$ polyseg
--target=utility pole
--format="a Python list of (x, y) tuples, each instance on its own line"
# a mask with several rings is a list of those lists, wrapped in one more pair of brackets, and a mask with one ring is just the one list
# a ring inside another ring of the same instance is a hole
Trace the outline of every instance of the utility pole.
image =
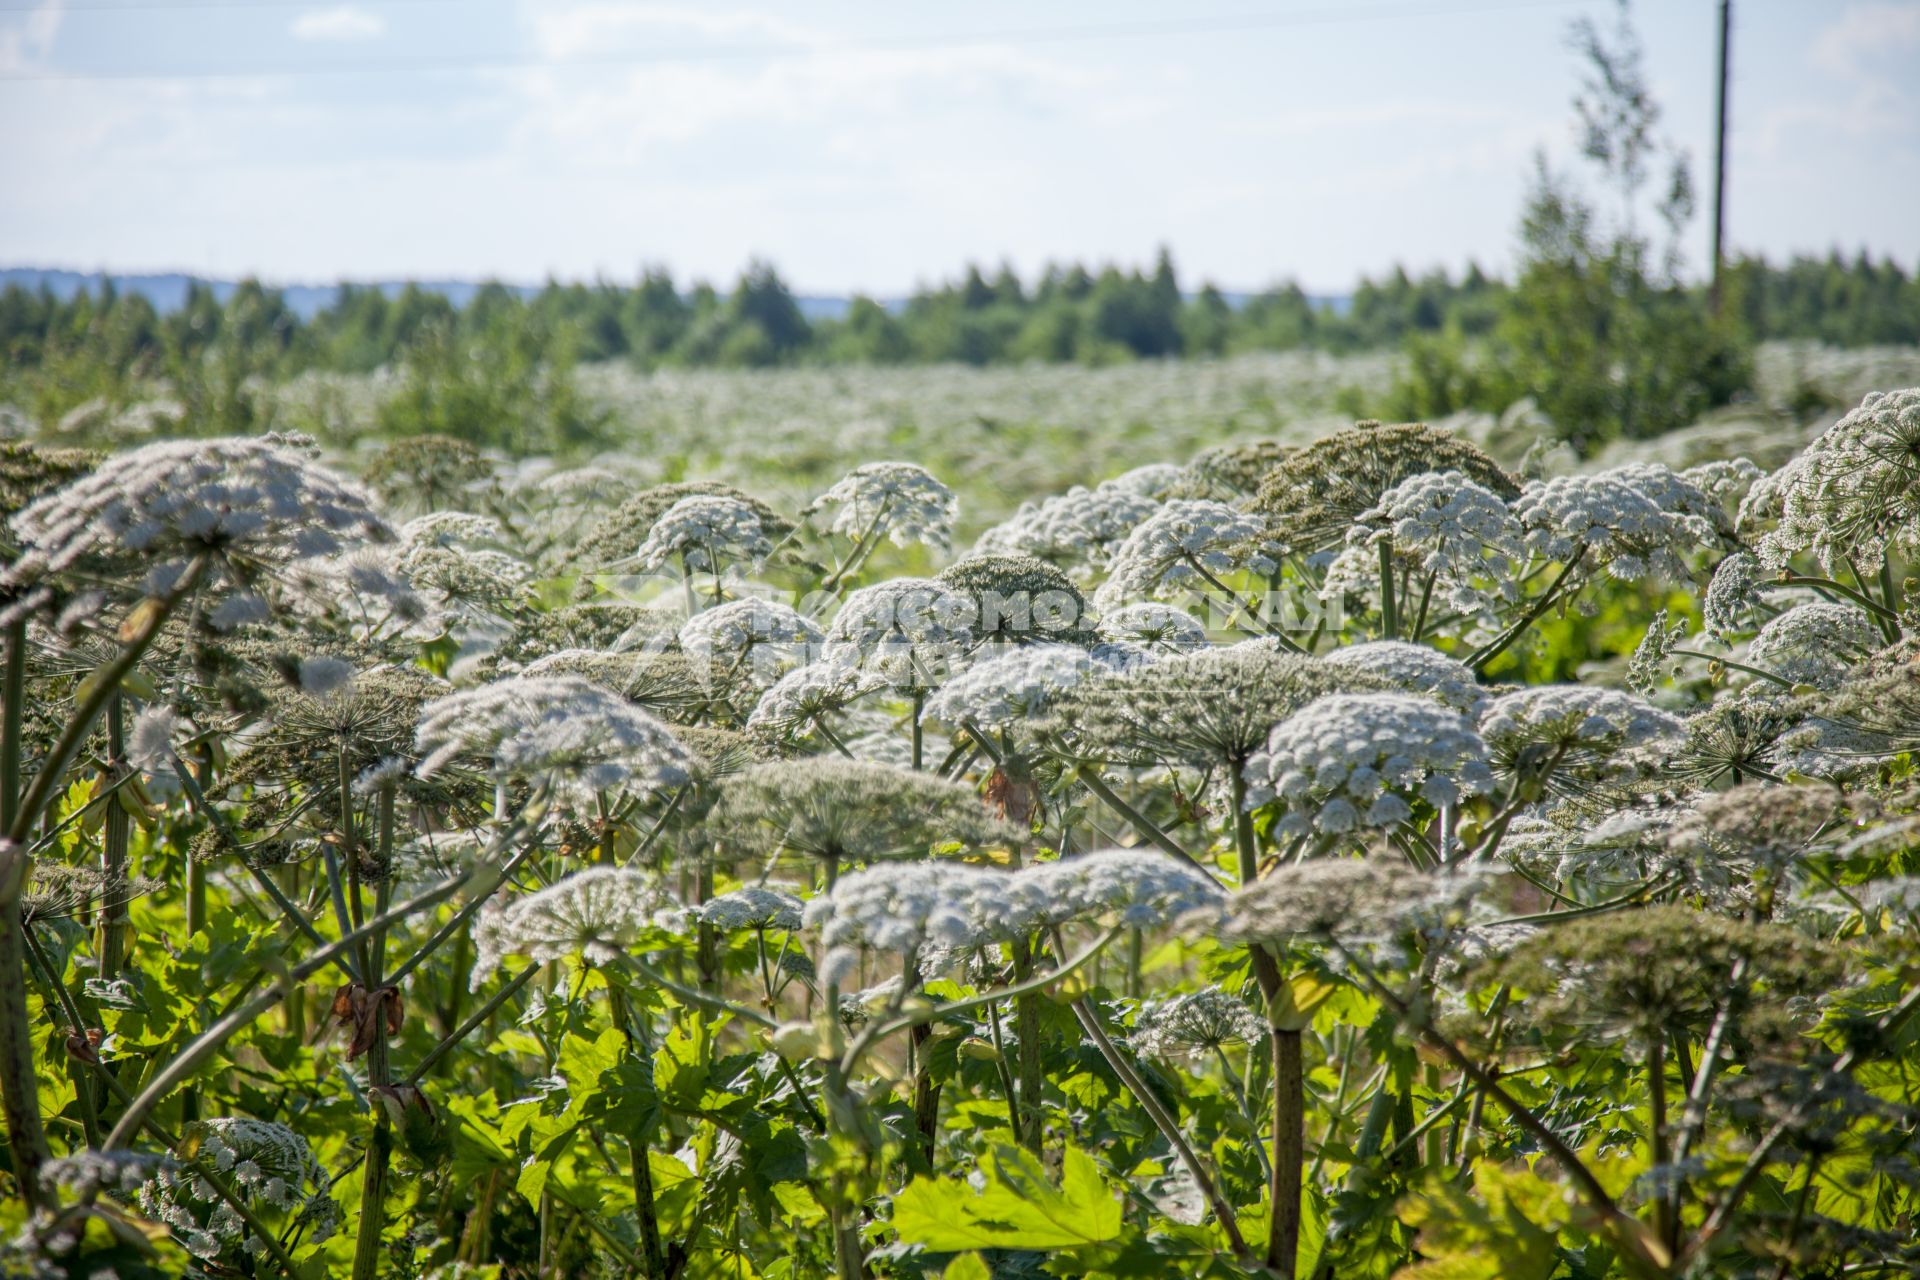
[(1722, 312), (1723, 294), (1726, 173), (1726, 151), (1727, 147), (1730, 16), (1731, 0), (1718, 0), (1718, 55), (1716, 109), (1716, 135), (1714, 159), (1714, 187), (1712, 212), (1710, 305), (1716, 317)]

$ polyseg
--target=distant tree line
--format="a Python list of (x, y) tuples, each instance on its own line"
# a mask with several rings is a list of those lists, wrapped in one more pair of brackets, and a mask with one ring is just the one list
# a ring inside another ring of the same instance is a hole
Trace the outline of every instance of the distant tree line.
[[(182, 360), (200, 361), (224, 352), (248, 372), (284, 376), (312, 369), (358, 373), (405, 364), (426, 343), (493, 345), (511, 330), (516, 344), (565, 361), (629, 360), (642, 366), (757, 367), (800, 364), (953, 362), (978, 365), (1025, 361), (1093, 363), (1301, 348), (1343, 352), (1401, 347), (1411, 336), (1457, 333), (1471, 340), (1492, 333), (1513, 305), (1513, 289), (1472, 265), (1458, 278), (1440, 270), (1415, 277), (1398, 268), (1380, 279), (1363, 279), (1343, 308), (1313, 299), (1296, 284), (1279, 285), (1233, 303), (1210, 283), (1188, 294), (1164, 251), (1150, 271), (1051, 266), (1030, 282), (1004, 267), (991, 274), (972, 266), (957, 280), (917, 291), (897, 309), (856, 296), (842, 317), (809, 320), (773, 266), (754, 262), (727, 293), (701, 283), (683, 291), (664, 271), (647, 271), (636, 284), (551, 284), (529, 298), (500, 284), (485, 285), (461, 308), (436, 292), (409, 286), (393, 296), (371, 286), (342, 285), (335, 304), (303, 320), (275, 289), (247, 280), (222, 302), (202, 283), (191, 287), (184, 307), (162, 315), (143, 297), (104, 286), (67, 297), (10, 285), (0, 296), (0, 349), (10, 372), (103, 366), (134, 378), (163, 376)], [(1835, 255), (1799, 258), (1781, 266), (1750, 258), (1733, 265), (1733, 306), (1750, 339), (1801, 338), (1841, 346), (1920, 343), (1920, 276), (1894, 261)]]

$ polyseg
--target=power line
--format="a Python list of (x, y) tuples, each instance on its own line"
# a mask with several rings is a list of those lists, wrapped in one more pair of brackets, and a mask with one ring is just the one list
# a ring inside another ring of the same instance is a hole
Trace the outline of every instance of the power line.
[[(427, 55), (330, 64), (284, 64), (276, 67), (216, 68), (170, 72), (144, 70), (75, 72), (61, 71), (0, 74), (0, 82), (158, 81), (308, 77), (340, 75), (454, 72), (598, 66), (630, 66), (788, 58), (812, 58), (847, 52), (919, 51), (1005, 44), (1046, 44), (1095, 39), (1117, 39), (1229, 33), (1278, 28), (1460, 16), (1519, 10), (1541, 10), (1585, 4), (1591, 0), (1482, 0), (1476, 4), (1408, 4), (1360, 10), (1350, 6), (1280, 13), (1256, 12), (1197, 18), (1005, 29), (996, 31), (816, 44), (790, 42), (680, 48), (556, 59), (539, 55)], [(204, 0), (205, 7), (240, 7), (231, 0)]]

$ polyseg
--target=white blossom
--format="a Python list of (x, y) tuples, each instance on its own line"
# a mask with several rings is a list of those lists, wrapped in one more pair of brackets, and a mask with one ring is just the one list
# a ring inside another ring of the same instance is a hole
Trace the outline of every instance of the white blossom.
[(692, 910), (694, 918), (723, 932), (772, 929), (794, 932), (801, 927), (804, 902), (793, 894), (769, 885), (751, 885), (715, 896)]
[(816, 658), (825, 639), (819, 627), (784, 603), (752, 596), (710, 608), (686, 620), (677, 635), (683, 651), (705, 663), (705, 674), (711, 679), (740, 675), (761, 689), (769, 686), (783, 674)]
[[(1377, 594), (1380, 587), (1379, 548), (1385, 544), (1396, 563), (1411, 560), (1431, 584), (1423, 589), (1458, 613), (1484, 614), (1519, 597), (1518, 567), (1525, 558), (1524, 531), (1505, 500), (1457, 471), (1416, 473), (1385, 492), (1374, 507), (1360, 514), (1347, 536), (1347, 544), (1329, 568), (1322, 597)], [(1411, 614), (1417, 602), (1408, 599), (1401, 606)]]
[(1395, 855), (1391, 857), (1319, 858), (1283, 864), (1256, 882), (1224, 897), (1213, 909), (1194, 912), (1181, 924), (1184, 930), (1230, 943), (1275, 943), (1314, 938), (1331, 939), (1350, 947), (1391, 940), (1404, 932), (1445, 933), (1463, 923), (1468, 903), (1486, 886), (1483, 874), (1460, 871), (1433, 873), (1416, 870)]
[(909, 462), (874, 462), (857, 467), (814, 501), (813, 508), (837, 507), (830, 530), (857, 541), (885, 534), (895, 545), (904, 547), (919, 542), (945, 549), (949, 545), (952, 523), (957, 513), (958, 501), (953, 491), (924, 468)]
[(519, 779), (551, 788), (564, 796), (583, 801), (610, 790), (647, 791), (688, 781), (695, 760), (660, 721), (617, 695), (586, 680), (569, 676), (520, 676), (443, 696), (424, 706), (416, 733), (420, 777), (429, 777), (462, 756), (487, 758), (496, 781)]
[(391, 536), (363, 488), (315, 462), (296, 438), (272, 436), (166, 441), (112, 456), (78, 480), (31, 503), (12, 518), (12, 530), (24, 550), (5, 575), (15, 583), (66, 570), (90, 558), (149, 571), (171, 571), (175, 580), (190, 561), (203, 556), (228, 588), (255, 581), (300, 559), (336, 554), (358, 543)]
[(1268, 574), (1276, 566), (1256, 545), (1266, 528), (1259, 519), (1212, 500), (1178, 500), (1167, 503), (1133, 530), (1112, 555), (1109, 577), (1095, 595), (1102, 610), (1114, 608), (1129, 600), (1160, 595), (1184, 587), (1211, 587), (1207, 580), (1245, 570)]
[(1066, 645), (1013, 646), (999, 656), (979, 662), (946, 683), (927, 700), (924, 710), (928, 717), (954, 725), (973, 725), (985, 730), (1003, 729), (1042, 714), (1058, 692), (1078, 684), (1096, 666), (1086, 650)]
[(926, 861), (872, 867), (840, 876), (832, 891), (809, 900), (804, 913), (805, 925), (819, 930), (826, 957), (820, 967), (821, 981), (833, 985), (850, 975), (859, 950), (879, 950), (913, 958), (930, 949), (951, 950), (979, 945), (991, 937), (992, 922), (1006, 918), (1007, 873), (957, 863)]
[(1272, 728), (1265, 749), (1251, 756), (1245, 770), (1249, 808), (1277, 800), (1288, 810), (1275, 829), (1284, 839), (1311, 833), (1342, 834), (1362, 828), (1385, 827), (1411, 818), (1416, 797), (1436, 806), (1456, 803), (1461, 797), (1491, 790), (1492, 780), (1486, 746), (1466, 717), (1428, 698), (1398, 692), (1330, 695), (1312, 703)]
[(1511, 507), (1525, 529), (1527, 550), (1543, 559), (1566, 563), (1582, 553), (1589, 564), (1604, 566), (1611, 576), (1629, 580), (1654, 575), (1683, 580), (1688, 574), (1685, 557), (1715, 540), (1715, 530), (1707, 511), (1718, 509), (1668, 469), (1647, 463), (1629, 467), (1528, 483)]
[[(286, 1214), (304, 1227), (306, 1240), (318, 1245), (331, 1238), (344, 1221), (343, 1211), (329, 1193), (331, 1179), (303, 1137), (285, 1124), (246, 1117), (222, 1117), (196, 1122), (187, 1130), (195, 1145), (195, 1156), (227, 1176), (237, 1194), (253, 1208)], [(171, 1227), (190, 1253), (211, 1261), (230, 1249), (252, 1251), (249, 1226), (191, 1164), (166, 1161), (156, 1165), (138, 1191), (142, 1213)]]
[(820, 661), (787, 672), (762, 693), (747, 720), (749, 730), (784, 737), (806, 737), (825, 718), (844, 709), (862, 695), (869, 687), (858, 670), (835, 662)]
[(1221, 897), (1219, 885), (1196, 866), (1151, 849), (1106, 849), (1028, 866), (1013, 874), (1006, 895), (1008, 914), (997, 923), (1002, 931), (1020, 934), (1082, 918), (1145, 929), (1161, 928)]
[(1064, 493), (1022, 506), (1012, 517), (984, 533), (976, 545), (976, 552), (1023, 553), (1082, 572), (1105, 566), (1114, 549), (1161, 506), (1154, 499), (1106, 484), (1093, 489), (1077, 486)]
[(1426, 646), (1401, 641), (1387, 640), (1364, 642), (1335, 649), (1324, 656), (1326, 664), (1366, 672), (1408, 692), (1425, 694), (1458, 711), (1471, 715), (1476, 714), (1491, 694), (1479, 683), (1469, 666)]
[(1871, 618), (1861, 609), (1849, 604), (1819, 601), (1797, 605), (1769, 621), (1749, 643), (1747, 656), (1753, 664), (1796, 683), (1830, 686), (1883, 645), (1886, 640)]
[(739, 499), (722, 496), (696, 495), (680, 499), (655, 522), (633, 557), (633, 564), (643, 572), (659, 569), (679, 559), (690, 572), (720, 573), (726, 566), (741, 563), (756, 565), (772, 553), (773, 546), (754, 507)]
[(1129, 1040), (1140, 1053), (1163, 1057), (1208, 1055), (1228, 1046), (1264, 1041), (1267, 1033), (1267, 1021), (1243, 1000), (1211, 985), (1193, 991), (1144, 1002), (1136, 1014)]
[(1781, 564), (1802, 551), (1811, 551), (1830, 572), (1848, 556), (1866, 564), (1877, 564), (1889, 550), (1910, 558), (1920, 554), (1920, 387), (1872, 393), (1804, 450), (1801, 462), (1779, 487), (1781, 505), (1779, 526), (1762, 541), (1762, 555), (1772, 564)]
[(1577, 685), (1543, 685), (1505, 693), (1488, 704), (1479, 718), (1479, 731), (1498, 770), (1529, 775), (1551, 767), (1557, 774), (1590, 780), (1649, 764), (1648, 753), (1675, 743), (1686, 732), (1682, 721), (1639, 697), (1616, 690)]
[(1157, 500), (1165, 500), (1173, 489), (1181, 484), (1187, 477), (1186, 469), (1173, 463), (1149, 463), (1102, 482), (1104, 487)]
[(825, 660), (862, 671), (880, 683), (905, 690), (937, 683), (939, 674), (965, 656), (973, 644), (972, 622), (977, 609), (972, 600), (931, 579), (898, 578), (859, 589), (848, 596), (825, 634)]
[(595, 964), (608, 964), (663, 922), (670, 902), (653, 877), (637, 870), (596, 867), (574, 873), (550, 887), (482, 912), (473, 924), (475, 957), (469, 986), (476, 991), (507, 957), (518, 955), (542, 964), (578, 955)]
[(1102, 638), (1114, 643), (1132, 645), (1146, 652), (1184, 652), (1203, 647), (1208, 641), (1205, 625), (1185, 611), (1158, 602), (1139, 602), (1122, 606), (1100, 616), (1097, 629)]
[(1749, 551), (1739, 550), (1725, 557), (1716, 568), (1703, 601), (1705, 629), (1711, 634), (1724, 639), (1735, 632), (1747, 629), (1761, 594), (1763, 565)]

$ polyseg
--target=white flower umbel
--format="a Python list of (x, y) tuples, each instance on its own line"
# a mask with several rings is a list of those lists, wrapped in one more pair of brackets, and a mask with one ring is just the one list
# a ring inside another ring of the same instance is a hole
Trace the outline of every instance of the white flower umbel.
[(283, 578), (290, 607), (300, 618), (323, 624), (360, 640), (404, 633), (427, 638), (440, 634), (447, 624), (438, 611), (446, 602), (444, 594), (418, 589), (399, 565), (395, 547), (362, 546), (337, 555), (311, 558), (290, 566)]
[(951, 950), (980, 945), (994, 935), (993, 923), (1009, 916), (1006, 899), (1008, 874), (944, 861), (888, 864), (841, 876), (832, 891), (808, 901), (803, 917), (807, 926), (819, 929), (825, 953), (819, 972), (822, 983), (839, 985), (852, 975), (860, 950), (881, 950), (914, 959), (932, 949)]
[(1537, 557), (1566, 564), (1579, 554), (1587, 566), (1604, 569), (1613, 577), (1630, 580), (1655, 574), (1678, 580), (1688, 576), (1685, 557), (1712, 543), (1717, 535), (1707, 511), (1715, 508), (1704, 496), (1666, 469), (1641, 465), (1529, 483), (1512, 505), (1514, 513), (1526, 530), (1526, 548)]
[(1766, 474), (1751, 459), (1741, 457), (1715, 460), (1688, 467), (1678, 473), (1679, 480), (1704, 495), (1725, 512), (1730, 508), (1737, 509), (1751, 489)]
[(578, 955), (595, 964), (608, 964), (657, 926), (671, 903), (652, 876), (635, 870), (599, 867), (575, 873), (548, 888), (481, 913), (473, 925), (475, 957), (470, 984), (476, 991), (508, 956), (523, 956), (541, 964)]
[(1723, 639), (1732, 634), (1749, 628), (1762, 590), (1763, 565), (1752, 553), (1741, 549), (1724, 558), (1716, 568), (1703, 601), (1705, 630)]
[(1144, 929), (1163, 928), (1190, 912), (1218, 901), (1223, 891), (1199, 868), (1152, 849), (1107, 849), (1030, 866), (1012, 875), (1006, 896), (1008, 915), (999, 922), (1001, 930), (1020, 934), (1074, 920), (1089, 919)]
[(1404, 934), (1444, 932), (1464, 922), (1466, 907), (1486, 883), (1481, 875), (1462, 872), (1427, 873), (1413, 868), (1396, 857), (1324, 858), (1282, 865), (1255, 883), (1223, 898), (1215, 909), (1193, 913), (1182, 923), (1185, 930), (1229, 943), (1283, 943), (1305, 939), (1331, 940), (1349, 948), (1389, 940)]
[[(1329, 570), (1323, 596), (1376, 595), (1380, 586), (1379, 547), (1386, 546), (1395, 565), (1412, 565), (1423, 588), (1418, 594), (1443, 601), (1458, 613), (1481, 614), (1519, 597), (1518, 569), (1525, 556), (1524, 531), (1504, 500), (1458, 471), (1415, 474), (1386, 491), (1374, 507), (1360, 514), (1347, 537), (1347, 545)], [(1417, 603), (1411, 599), (1402, 604), (1411, 617)]]
[(752, 885), (718, 895), (692, 910), (693, 917), (725, 933), (769, 929), (793, 931), (801, 927), (804, 904), (799, 897), (769, 885)]
[(1122, 606), (1100, 617), (1097, 628), (1100, 636), (1112, 643), (1131, 645), (1144, 652), (1155, 653), (1187, 652), (1205, 646), (1209, 640), (1202, 622), (1185, 611), (1157, 602), (1141, 602)]
[(901, 548), (917, 542), (945, 549), (949, 543), (959, 501), (953, 491), (922, 467), (908, 462), (887, 461), (866, 464), (854, 469), (816, 499), (812, 508), (836, 508), (829, 528), (861, 544), (883, 535)]
[(1078, 684), (1096, 666), (1086, 650), (1066, 645), (1013, 646), (999, 656), (977, 663), (942, 686), (926, 702), (925, 715), (953, 726), (971, 726), (990, 731), (1017, 725), (1045, 712), (1056, 694)]
[(1852, 605), (1820, 601), (1795, 606), (1769, 621), (1750, 642), (1747, 657), (1751, 663), (1793, 682), (1828, 687), (1837, 683), (1851, 669), (1868, 658), (1885, 643), (1885, 637), (1866, 612)]
[(730, 565), (757, 565), (772, 553), (772, 543), (755, 508), (740, 499), (722, 496), (691, 496), (677, 501), (654, 524), (633, 557), (634, 567), (645, 573), (679, 562), (690, 572), (720, 574)]
[(1649, 753), (1675, 744), (1686, 732), (1681, 720), (1636, 696), (1615, 690), (1577, 685), (1548, 685), (1514, 691), (1494, 699), (1482, 713), (1478, 726), (1496, 767), (1501, 773), (1531, 777), (1550, 773), (1557, 778), (1591, 781), (1623, 772), (1631, 772), (1651, 763)]
[(1244, 1001), (1211, 984), (1191, 992), (1144, 1002), (1137, 1013), (1129, 1040), (1140, 1053), (1163, 1057), (1206, 1056), (1235, 1045), (1262, 1042), (1267, 1034), (1267, 1021)]
[[(341, 1208), (329, 1193), (330, 1178), (303, 1137), (284, 1124), (245, 1117), (225, 1117), (196, 1122), (182, 1135), (196, 1144), (196, 1154), (228, 1178), (237, 1194), (255, 1211), (286, 1215), (289, 1224), (300, 1223), (309, 1242), (319, 1244), (332, 1237), (344, 1220)], [(265, 1255), (266, 1243), (254, 1237), (242, 1216), (191, 1166), (168, 1162), (157, 1167), (138, 1193), (143, 1214), (170, 1227), (188, 1251), (203, 1260), (244, 1254)]]
[(977, 552), (1026, 553), (1084, 575), (1107, 564), (1112, 551), (1160, 507), (1157, 501), (1139, 494), (1105, 484), (1093, 489), (1081, 487), (1021, 507), (1012, 517), (984, 533), (976, 545)]
[(1103, 482), (1101, 487), (1139, 495), (1156, 500), (1163, 500), (1189, 476), (1186, 469), (1174, 463), (1151, 463), (1137, 467)]
[(964, 658), (973, 645), (974, 602), (932, 579), (898, 578), (863, 588), (849, 595), (825, 634), (825, 660), (861, 671), (879, 683), (898, 689), (920, 689), (939, 683), (947, 670)]
[(1490, 696), (1486, 688), (1478, 683), (1470, 667), (1425, 645), (1390, 640), (1358, 643), (1331, 651), (1323, 659), (1328, 665), (1366, 672), (1408, 692), (1423, 694), (1469, 716), (1477, 713)]
[(196, 557), (206, 557), (215, 580), (250, 590), (271, 581), (275, 572), (300, 559), (335, 554), (353, 545), (391, 536), (363, 488), (315, 462), (299, 440), (271, 435), (261, 437), (168, 441), (112, 456), (74, 483), (38, 499), (12, 517), (12, 530), (23, 550), (5, 576), (17, 584), (93, 561), (109, 572), (145, 572), (150, 583), (174, 579)]
[(1465, 716), (1421, 695), (1396, 693), (1334, 694), (1310, 704), (1274, 727), (1264, 750), (1253, 755), (1246, 766), (1247, 802), (1252, 809), (1276, 800), (1288, 810), (1274, 830), (1284, 838), (1386, 827), (1413, 817), (1416, 797), (1436, 806), (1456, 803), (1461, 797), (1490, 791), (1493, 782), (1486, 746)]
[(750, 732), (781, 740), (794, 741), (812, 736), (829, 718), (845, 710), (870, 687), (857, 669), (822, 660), (786, 673), (764, 691), (746, 721)]
[(569, 676), (523, 676), (453, 693), (425, 705), (416, 732), (416, 747), (422, 758), (417, 774), (426, 778), (464, 756), (484, 760), (496, 781), (524, 780), (572, 801), (586, 802), (606, 791), (644, 792), (688, 782), (695, 759), (660, 721), (621, 697), (586, 680)]
[(1264, 574), (1272, 571), (1275, 563), (1261, 552), (1257, 543), (1265, 529), (1261, 521), (1224, 504), (1208, 500), (1179, 500), (1167, 503), (1134, 530), (1112, 555), (1109, 577), (1096, 594), (1096, 602), (1104, 610), (1131, 600), (1160, 596), (1179, 589), (1212, 588), (1220, 576), (1248, 570)]
[(142, 774), (143, 783), (151, 794), (162, 800), (176, 794), (181, 784), (175, 758), (174, 742), (180, 727), (180, 719), (171, 707), (155, 703), (144, 709), (135, 718), (126, 742), (127, 762)]
[(703, 664), (703, 676), (711, 683), (721, 683), (742, 677), (758, 688), (766, 688), (790, 670), (806, 664), (818, 656), (825, 637), (819, 627), (782, 602), (750, 597), (711, 608), (685, 621), (677, 635), (682, 649)]
[(503, 547), (509, 543), (509, 537), (499, 521), (490, 516), (454, 511), (438, 511), (415, 517), (399, 527), (398, 541), (402, 547), (431, 546), (458, 548)]
[(1913, 559), (1920, 551), (1920, 387), (1871, 394), (1812, 443), (1778, 486), (1781, 507), (1779, 525), (1761, 544), (1762, 555), (1771, 564), (1782, 564), (1801, 552), (1812, 551), (1830, 574), (1849, 557), (1871, 570), (1889, 550)]

